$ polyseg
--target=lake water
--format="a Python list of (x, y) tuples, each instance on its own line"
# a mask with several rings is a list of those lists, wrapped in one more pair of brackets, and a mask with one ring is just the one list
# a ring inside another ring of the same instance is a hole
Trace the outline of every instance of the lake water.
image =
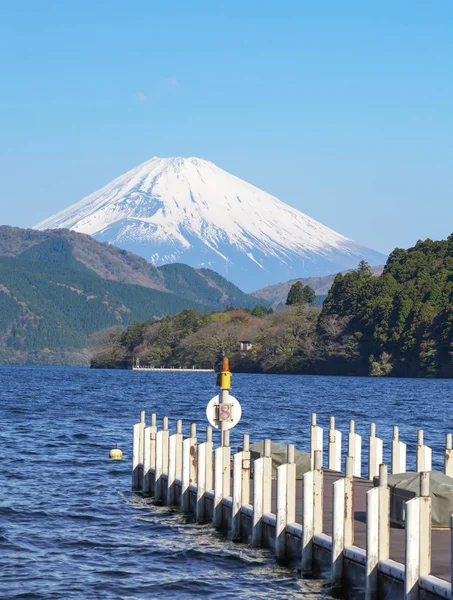
[[(0, 434), (2, 457), (0, 496), (0, 598), (5, 599), (196, 598), (259, 598), (278, 599), (327, 597), (324, 582), (298, 580), (296, 572), (277, 567), (271, 553), (226, 541), (209, 526), (187, 525), (179, 512), (153, 506), (151, 502), (131, 494), (131, 429), (141, 410), (169, 416), (172, 431), (178, 418), (183, 419), (184, 433), (188, 433), (190, 421), (199, 423), (199, 438), (204, 439), (206, 402), (216, 393), (214, 374), (174, 374), (121, 371), (94, 371), (76, 368), (0, 367)], [(233, 394), (242, 402), (243, 418), (231, 436), (233, 446), (239, 444), (243, 433), (249, 433), (253, 442), (269, 436), (273, 441), (295, 443), (300, 450), (307, 450), (310, 413), (317, 412), (319, 425), (327, 428), (330, 414), (336, 417), (337, 427), (346, 433), (350, 417), (356, 419), (357, 432), (367, 437), (370, 420), (376, 422), (378, 435), (390, 442), (393, 425), (400, 425), (400, 438), (408, 444), (408, 468), (414, 469), (417, 428), (425, 428), (425, 443), (433, 448), (433, 468), (442, 466), (445, 432), (453, 430), (450, 414), (453, 381), (300, 376), (273, 376), (238, 374), (233, 376)], [(107, 452), (117, 444), (124, 451), (124, 461), (109, 461)], [(385, 460), (389, 459), (389, 442), (385, 447)]]

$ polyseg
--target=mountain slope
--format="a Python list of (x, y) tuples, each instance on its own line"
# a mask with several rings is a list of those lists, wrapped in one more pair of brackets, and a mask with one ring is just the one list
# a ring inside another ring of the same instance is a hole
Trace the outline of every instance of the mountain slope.
[(84, 233), (142, 255), (157, 265), (170, 262), (183, 262), (195, 267), (210, 267), (244, 289), (254, 289), (296, 276), (322, 275), (354, 267), (364, 258), (371, 264), (382, 264), (385, 258), (382, 254), (360, 246), (265, 192), (230, 174), (208, 161), (195, 158), (160, 158), (154, 157), (68, 208), (38, 224), (37, 229), (67, 228)]
[[(292, 285), (298, 281), (301, 281), (303, 285), (308, 285), (314, 290), (317, 297), (325, 298), (329, 291), (333, 283), (336, 273), (322, 277), (316, 277), (300, 279), (295, 279), (279, 283), (256, 291), (251, 293), (259, 302), (268, 302), (271, 306), (275, 308), (286, 303), (288, 293)], [(371, 267), (371, 272), (376, 276), (381, 274), (384, 268), (381, 264), (380, 266)]]
[(57, 243), (58, 239), (64, 241), (70, 245), (74, 259), (104, 279), (147, 287), (158, 291), (171, 293), (186, 298), (200, 306), (221, 309), (228, 305), (246, 308), (253, 308), (257, 302), (255, 298), (244, 293), (234, 285), (211, 270), (206, 269), (196, 270), (186, 265), (171, 265), (157, 268), (143, 258), (109, 244), (101, 244), (90, 236), (63, 229), (42, 231), (22, 229), (5, 226), (0, 226), (0, 256), (17, 257), (27, 250), (45, 242)]

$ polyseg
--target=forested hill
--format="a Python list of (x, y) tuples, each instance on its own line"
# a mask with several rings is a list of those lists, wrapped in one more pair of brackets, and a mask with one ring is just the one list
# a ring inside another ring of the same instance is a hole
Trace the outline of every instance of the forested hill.
[[(453, 235), (443, 242), (424, 241), (407, 250), (397, 249), (391, 254), (382, 274), (375, 277), (366, 263), (361, 263), (358, 270), (336, 276), (322, 310), (308, 305), (294, 305), (277, 312), (236, 310), (200, 316), (191, 311), (153, 323), (135, 324), (122, 333), (112, 337), (109, 344), (93, 358), (92, 366), (126, 368), (138, 357), (141, 362), (155, 365), (212, 367), (218, 365), (224, 355), (230, 356), (233, 370), (264, 372), (427, 377), (453, 377)], [(247, 350), (241, 349), (240, 341), (251, 341), (252, 347)]]
[(323, 317), (334, 315), (348, 319), (347, 330), (358, 340), (362, 362), (369, 365), (369, 372), (374, 375), (427, 376), (453, 377), (453, 235), (446, 240), (418, 242), (414, 247), (407, 250), (397, 249), (391, 253), (381, 276), (372, 278), (369, 268), (364, 264), (356, 271), (336, 276), (323, 307)]
[[(77, 253), (70, 239), (78, 235), (71, 232), (69, 238), (63, 234), (52, 235), (47, 231), (44, 241), (37, 240), (31, 232), (32, 243), (18, 255), (18, 250), (24, 246), (10, 235), (9, 256), (0, 255), (0, 363), (18, 363), (89, 364), (89, 338), (96, 332), (115, 326), (126, 326), (133, 322), (160, 318), (180, 312), (185, 309), (195, 309), (200, 312), (211, 311), (231, 302), (256, 305), (256, 301), (216, 274), (199, 272), (184, 265), (171, 265), (167, 272), (161, 274), (162, 290), (103, 278), (76, 258)], [(114, 271), (118, 251), (94, 241), (93, 247), (88, 240), (91, 255), (98, 268), (103, 259)], [(102, 258), (104, 248), (115, 260)], [(3, 238), (3, 252), (9, 249)]]

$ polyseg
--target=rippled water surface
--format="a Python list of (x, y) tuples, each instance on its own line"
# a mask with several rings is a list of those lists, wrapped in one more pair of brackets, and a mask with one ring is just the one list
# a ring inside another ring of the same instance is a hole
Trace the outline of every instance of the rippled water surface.
[[(0, 433), (2, 457), (0, 496), (0, 598), (48, 599), (141, 598), (326, 598), (325, 582), (300, 580), (295, 572), (277, 567), (271, 553), (226, 541), (209, 526), (186, 524), (180, 512), (161, 508), (130, 493), (131, 429), (141, 409), (169, 416), (172, 430), (176, 419), (183, 418), (185, 434), (192, 420), (205, 429), (205, 404), (216, 393), (214, 374), (174, 374), (58, 368), (1, 367), (0, 372)], [(278, 442), (292, 442), (301, 450), (307, 449), (310, 412), (317, 411), (319, 424), (327, 428), (329, 415), (336, 415), (338, 427), (345, 432), (350, 418), (356, 418), (358, 432), (366, 437), (370, 421), (376, 421), (378, 434), (388, 443), (393, 425), (400, 425), (401, 438), (408, 443), (408, 468), (413, 468), (417, 428), (425, 428), (425, 442), (433, 448), (433, 465), (441, 467), (445, 431), (453, 429), (449, 411), (453, 388), (453, 381), (285, 376), (234, 375), (234, 394), (242, 404), (243, 418), (232, 434), (232, 445), (238, 445), (242, 433), (250, 433), (253, 441), (269, 437)], [(117, 444), (124, 451), (124, 461), (108, 461), (108, 451)], [(389, 443), (385, 446), (385, 458), (389, 456)]]

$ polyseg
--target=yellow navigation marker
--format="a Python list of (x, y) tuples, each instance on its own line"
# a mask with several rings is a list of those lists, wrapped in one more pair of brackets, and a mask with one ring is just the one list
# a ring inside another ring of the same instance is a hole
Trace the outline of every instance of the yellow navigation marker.
[(115, 448), (111, 450), (109, 454), (109, 458), (115, 460), (120, 460), (123, 458), (123, 454), (121, 450), (119, 448)]
[(227, 390), (231, 389), (231, 380), (232, 374), (229, 370), (229, 362), (228, 358), (223, 358), (222, 369), (217, 375), (216, 385), (223, 390)]

